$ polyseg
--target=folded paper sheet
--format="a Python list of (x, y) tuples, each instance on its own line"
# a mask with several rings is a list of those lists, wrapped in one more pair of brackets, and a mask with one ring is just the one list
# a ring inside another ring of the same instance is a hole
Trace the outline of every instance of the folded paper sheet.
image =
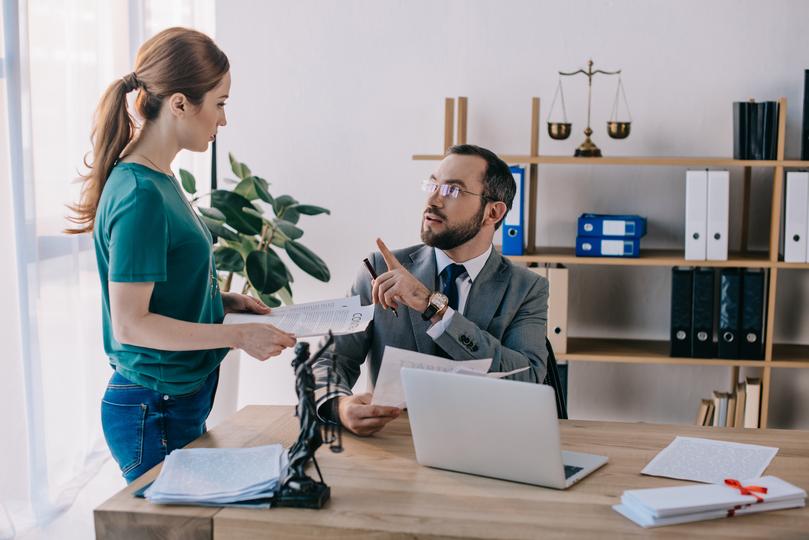
[(292, 333), (299, 338), (327, 335), (330, 330), (334, 335), (341, 335), (364, 331), (374, 316), (374, 305), (360, 306), (360, 296), (336, 299), (286, 306), (275, 308), (267, 315), (245, 314), (241, 313), (225, 315), (224, 324), (258, 323), (271, 324), (280, 329)]
[(401, 369), (405, 367), (445, 372), (474, 372), (486, 375), (491, 365), (492, 359), (458, 361), (397, 348), (386, 345), (381, 366), (374, 390), (372, 404), (405, 408), (406, 402), (403, 387), (401, 381)]

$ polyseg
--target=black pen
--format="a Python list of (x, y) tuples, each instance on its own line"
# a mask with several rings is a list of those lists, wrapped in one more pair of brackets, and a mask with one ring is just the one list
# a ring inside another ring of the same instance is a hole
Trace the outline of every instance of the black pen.
[[(368, 258), (365, 258), (363, 261), (371, 276), (374, 281), (378, 277), (374, 270), (374, 269)], [(398, 318), (398, 314), (395, 308), (391, 307), (391, 309), (396, 317), (397, 318)]]

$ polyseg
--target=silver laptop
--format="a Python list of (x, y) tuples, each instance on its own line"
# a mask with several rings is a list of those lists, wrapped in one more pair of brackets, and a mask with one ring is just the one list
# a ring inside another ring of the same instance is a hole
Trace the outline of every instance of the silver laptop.
[(422, 465), (519, 482), (561, 489), (569, 487), (606, 463), (608, 457), (561, 450), (554, 390), (550, 386), (471, 375), (404, 368), (401, 373), (417, 460)]

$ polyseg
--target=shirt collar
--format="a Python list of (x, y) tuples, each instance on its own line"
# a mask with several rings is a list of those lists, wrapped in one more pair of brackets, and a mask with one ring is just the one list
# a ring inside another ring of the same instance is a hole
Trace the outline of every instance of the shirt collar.
[[(488, 249), (480, 255), (462, 263), (457, 263), (463, 265), (471, 281), (475, 280), (477, 276), (482, 270), (490, 255), (492, 250), (492, 245), (489, 245)], [(455, 263), (443, 250), (435, 249), (436, 267), (439, 275), (448, 265)]]

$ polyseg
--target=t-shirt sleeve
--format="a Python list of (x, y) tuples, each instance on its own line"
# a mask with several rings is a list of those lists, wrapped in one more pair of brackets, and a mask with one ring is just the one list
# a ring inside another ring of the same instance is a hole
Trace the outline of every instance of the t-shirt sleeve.
[(168, 226), (163, 198), (157, 190), (142, 187), (138, 187), (125, 196), (112, 214), (109, 236), (109, 282), (158, 282), (167, 280), (167, 255), (169, 243)]

